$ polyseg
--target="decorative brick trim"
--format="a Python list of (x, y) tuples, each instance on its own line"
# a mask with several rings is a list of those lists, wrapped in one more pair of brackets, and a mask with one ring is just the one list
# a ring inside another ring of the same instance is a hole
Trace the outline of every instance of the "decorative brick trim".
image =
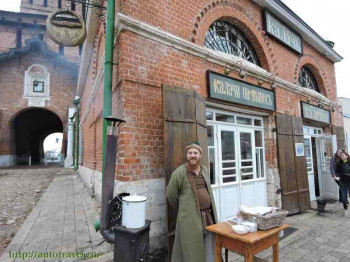
[[(35, 109), (40, 109), (45, 110), (49, 112), (55, 114), (61, 121), (64, 129), (67, 124), (67, 120), (66, 111), (60, 110), (57, 112), (58, 107), (41, 107)], [(11, 113), (11, 117), (8, 122), (8, 126), (9, 124), (10, 126), (14, 119), (22, 113), (28, 110), (34, 109), (33, 107), (23, 106), (25, 107), (18, 108), (15, 112)]]
[(301, 69), (303, 66), (307, 66), (311, 71), (315, 78), (319, 88), (321, 94), (328, 98), (331, 92), (331, 91), (328, 79), (326, 74), (322, 66), (318, 60), (317, 58), (310, 54), (304, 54), (304, 56), (301, 56), (298, 61), (295, 68), (294, 83), (294, 84), (298, 85), (298, 81), (299, 73)]
[(220, 19), (226, 20), (240, 28), (252, 45), (259, 59), (262, 68), (270, 72), (276, 71), (276, 61), (272, 59), (274, 56), (271, 49), (268, 48), (268, 38), (264, 37), (264, 32), (261, 27), (260, 22), (254, 21), (253, 23), (253, 15), (248, 10), (241, 7), (236, 3), (217, 0), (203, 7), (195, 19), (191, 37), (192, 42), (202, 46), (204, 45), (205, 35), (210, 25), (217, 20)]

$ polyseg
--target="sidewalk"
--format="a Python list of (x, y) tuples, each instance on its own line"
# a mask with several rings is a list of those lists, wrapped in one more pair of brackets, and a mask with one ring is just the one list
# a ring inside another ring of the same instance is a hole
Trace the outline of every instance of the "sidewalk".
[[(104, 241), (100, 233), (94, 231), (93, 222), (99, 217), (91, 201), (91, 197), (87, 193), (80, 179), (77, 175), (57, 177), (49, 186), (44, 194), (13, 239), (3, 255), (0, 259), (0, 262), (18, 261), (23, 259), (9, 258), (9, 252), (28, 252), (33, 255), (37, 251), (36, 258), (29, 261), (44, 261), (44, 258), (38, 258), (38, 253), (43, 252), (82, 252), (86, 254), (93, 252), (103, 254), (112, 252), (112, 246)], [(79, 260), (79, 258), (71, 259), (62, 259), (52, 258), (48, 260), (63, 261)]]
[[(329, 204), (326, 205), (326, 212), (323, 216), (319, 216), (316, 208), (316, 203), (312, 201), (312, 209), (307, 211), (302, 214), (298, 214), (287, 217), (284, 222), (292, 228), (294, 232), (280, 241), (279, 245), (280, 249), (279, 257), (281, 262), (303, 261), (304, 262), (314, 261), (341, 262), (350, 262), (350, 210), (345, 211), (341, 203)], [(272, 247), (258, 254), (257, 257), (272, 261)], [(229, 262), (244, 261), (243, 257), (231, 252), (229, 252)]]
[[(100, 234), (95, 232), (93, 222), (99, 218), (95, 208), (80, 179), (77, 175), (64, 175), (54, 179), (17, 233), (1, 258), (0, 262), (17, 261), (23, 261), (22, 259), (9, 257), (9, 252), (25, 252), (41, 254), (43, 252), (83, 252), (87, 254), (92, 252), (106, 254), (101, 260), (112, 261), (112, 245), (105, 242)], [(280, 262), (302, 261), (306, 262), (311, 261), (350, 262), (350, 210), (344, 211), (341, 203), (327, 204), (326, 208), (327, 212), (322, 216), (317, 215), (316, 203), (312, 202), (312, 209), (300, 214), (287, 217), (284, 222), (294, 229), (292, 233), (280, 241)], [(272, 248), (258, 254), (257, 257), (272, 261)], [(244, 261), (243, 257), (231, 252), (229, 252), (229, 261)], [(71, 259), (46, 258), (45, 261), (70, 261), (83, 260), (80, 258)], [(39, 259), (37, 254), (36, 258), (25, 258), (30, 261), (44, 261), (44, 257)]]

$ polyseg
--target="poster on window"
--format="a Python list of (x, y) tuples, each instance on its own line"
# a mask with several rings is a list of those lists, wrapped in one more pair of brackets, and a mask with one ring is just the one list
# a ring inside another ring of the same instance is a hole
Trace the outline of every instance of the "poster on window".
[(304, 144), (302, 143), (295, 143), (295, 146), (296, 156), (304, 156)]

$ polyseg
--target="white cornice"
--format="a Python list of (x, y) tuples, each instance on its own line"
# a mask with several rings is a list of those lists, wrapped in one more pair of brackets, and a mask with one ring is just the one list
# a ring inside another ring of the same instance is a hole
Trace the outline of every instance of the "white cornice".
[[(116, 39), (122, 30), (127, 30), (152, 40), (181, 51), (204, 59), (210, 62), (229, 68), (238, 69), (237, 63), (240, 61), (244, 70), (251, 76), (256, 77), (266, 82), (271, 82), (273, 75), (265, 70), (247, 61), (235, 56), (212, 50), (202, 46), (200, 46), (164, 31), (148, 24), (141, 22), (123, 14), (118, 13), (115, 21)], [(312, 90), (301, 87), (280, 78), (276, 77), (274, 82), (280, 87), (313, 99), (319, 101), (324, 105), (328, 105), (332, 102), (323, 95)]]
[(270, 11), (290, 27), (301, 35), (303, 39), (307, 42), (322, 54), (335, 63), (340, 62), (343, 58), (329, 46), (325, 42), (319, 35), (312, 30), (303, 22), (298, 19), (285, 9), (278, 1), (272, 0), (252, 0), (256, 3), (262, 7), (266, 8)]

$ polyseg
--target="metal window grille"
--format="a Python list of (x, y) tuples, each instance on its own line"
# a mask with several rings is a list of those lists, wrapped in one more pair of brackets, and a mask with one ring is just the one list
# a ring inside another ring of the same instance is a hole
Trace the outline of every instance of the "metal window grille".
[(299, 76), (298, 81), (300, 86), (314, 90), (318, 92), (319, 92), (319, 89), (315, 78), (312, 73), (310, 69), (304, 66), (305, 67), (302, 67), (299, 73)]
[(205, 41), (204, 45), (209, 48), (215, 50), (234, 55), (240, 57), (253, 63), (260, 66), (260, 63), (256, 54), (251, 44), (242, 31), (236, 26), (226, 21), (218, 20), (213, 23), (209, 28), (207, 32), (205, 37)]

